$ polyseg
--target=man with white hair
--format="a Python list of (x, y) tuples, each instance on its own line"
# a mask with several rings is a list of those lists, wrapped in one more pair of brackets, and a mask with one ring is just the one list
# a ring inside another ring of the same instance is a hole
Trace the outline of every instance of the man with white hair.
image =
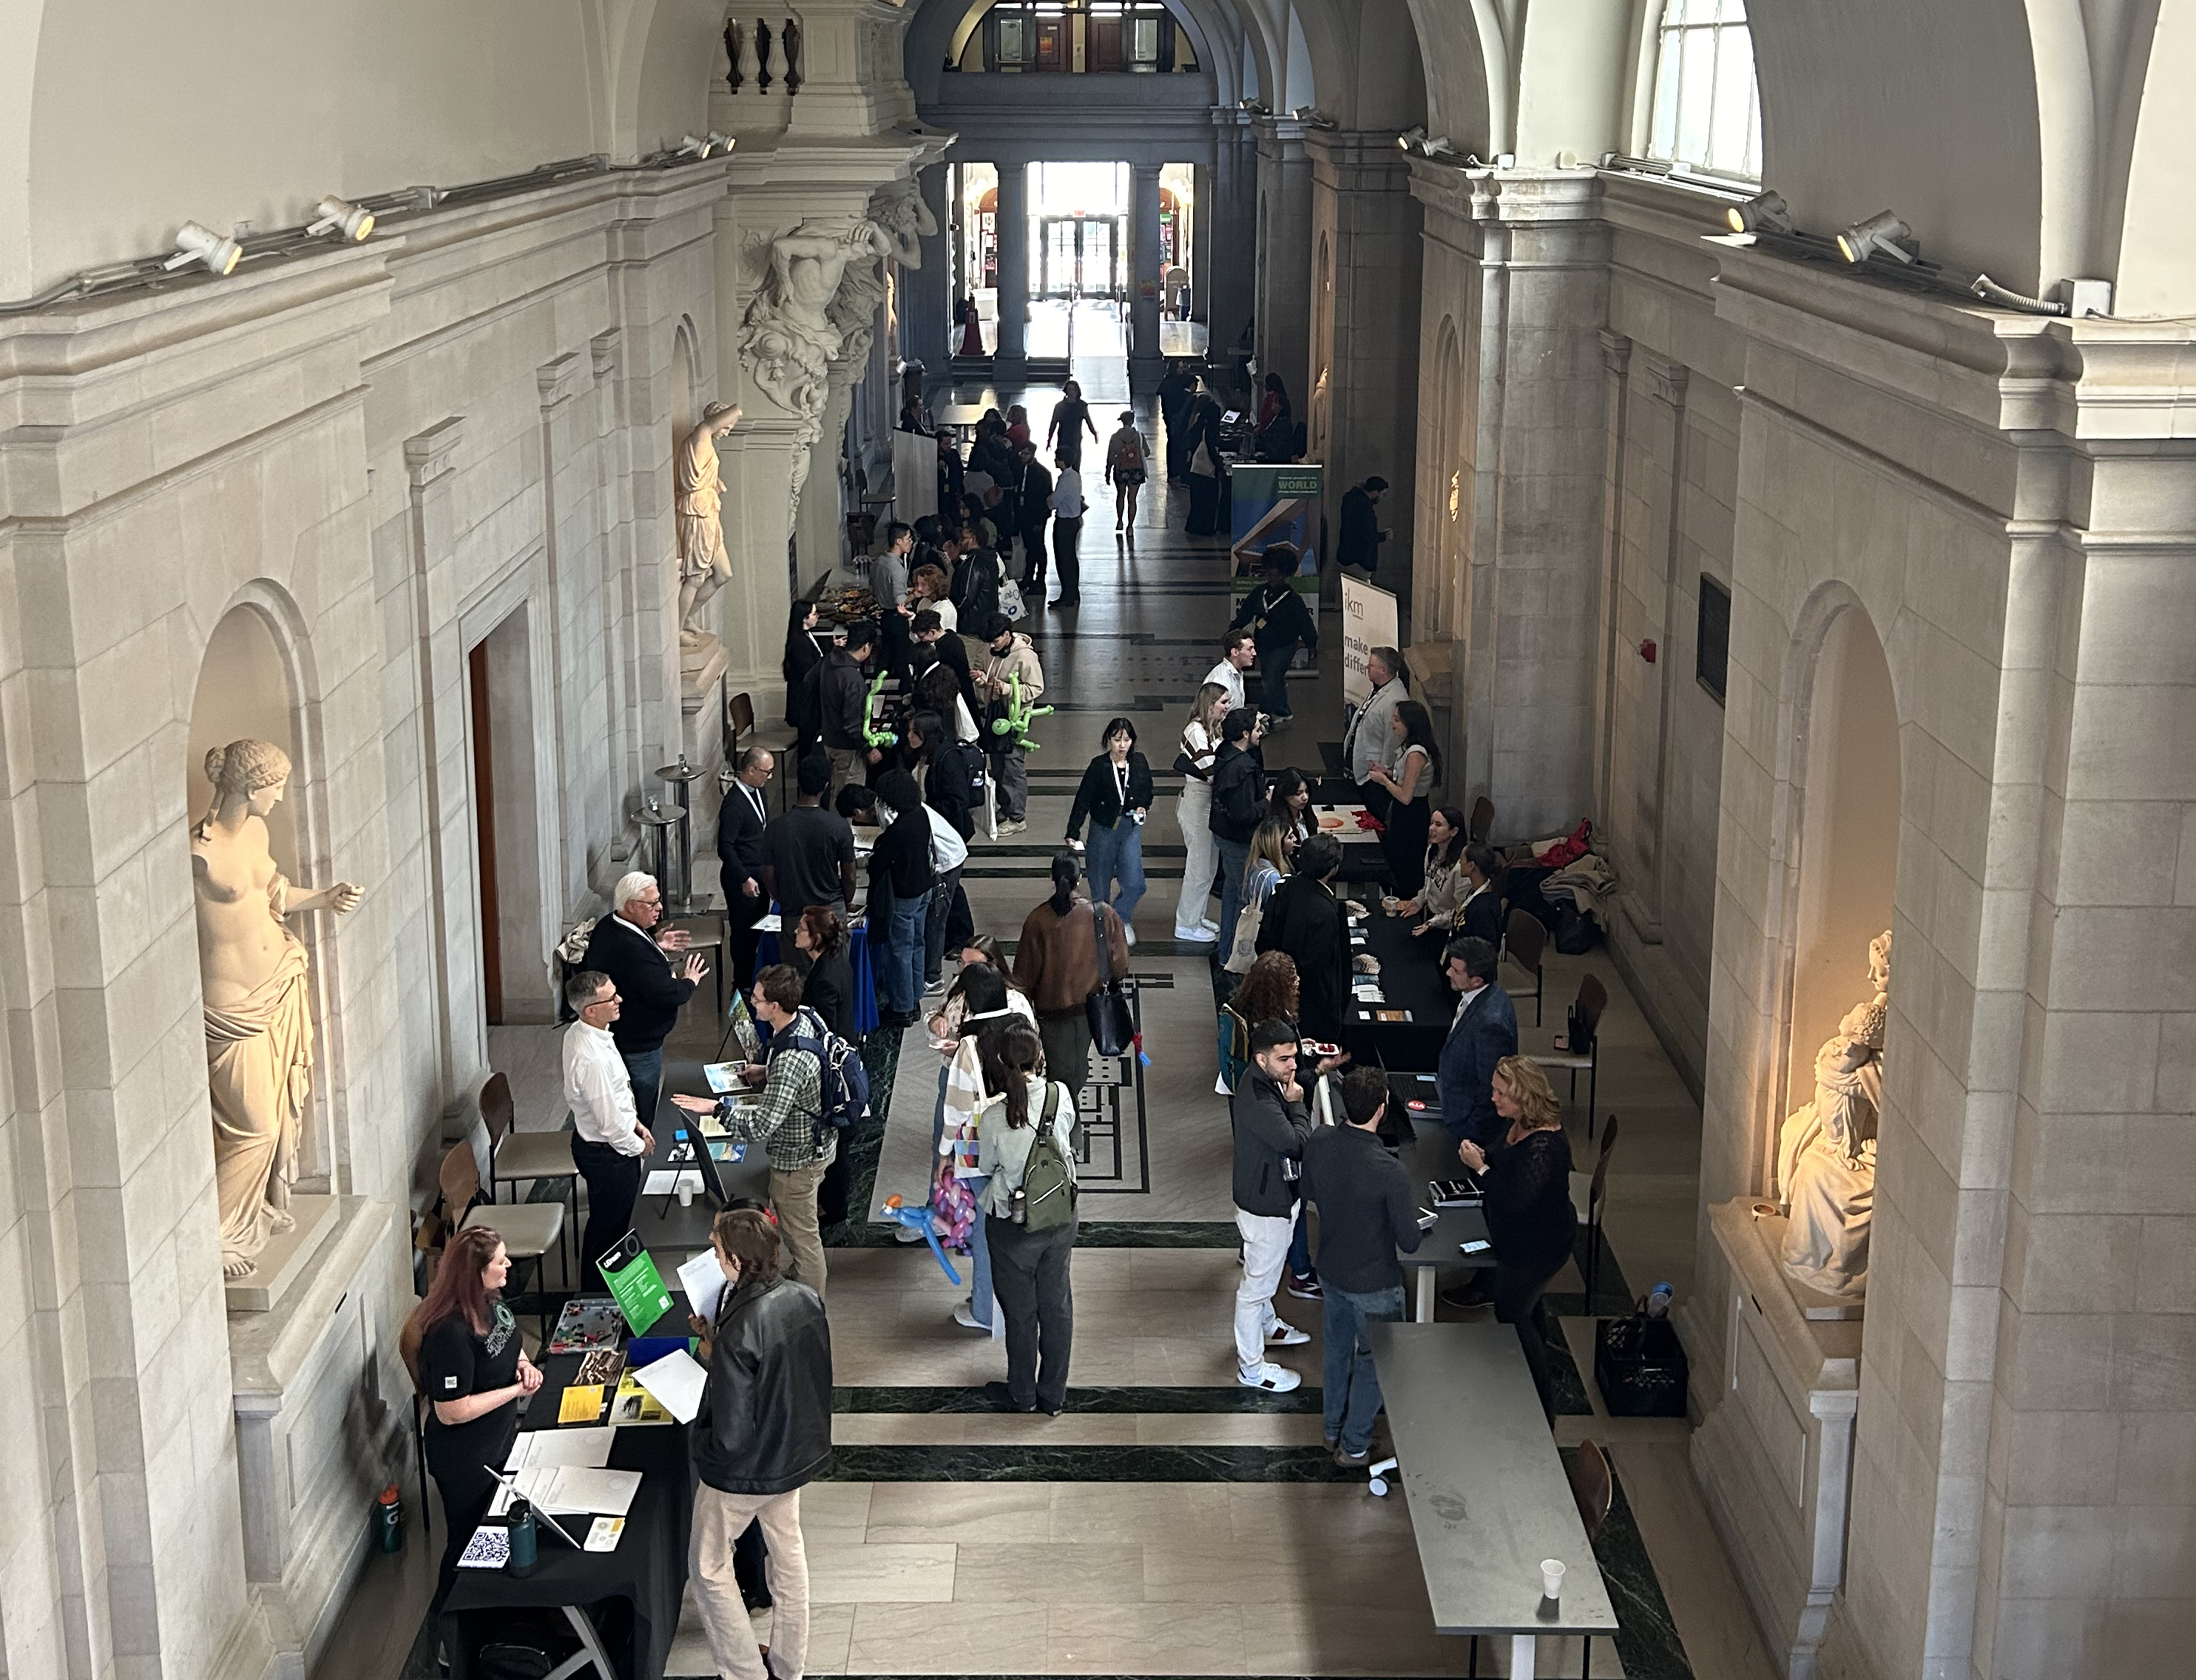
[(661, 1079), (663, 1042), (675, 1025), (679, 1013), (708, 970), (698, 953), (675, 963), (672, 954), (685, 950), (690, 936), (682, 930), (667, 929), (659, 935), (652, 932), (663, 915), (660, 890), (654, 876), (637, 870), (622, 875), (611, 892), (613, 912), (595, 922), (581, 967), (609, 976), (621, 1000), (621, 1013), (610, 1029), (631, 1082), (638, 1123), (644, 1128), (653, 1122)]

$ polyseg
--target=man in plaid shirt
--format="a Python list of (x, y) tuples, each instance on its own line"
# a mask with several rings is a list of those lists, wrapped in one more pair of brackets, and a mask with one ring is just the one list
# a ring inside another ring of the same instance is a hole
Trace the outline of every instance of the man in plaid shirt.
[(827, 1268), (817, 1210), (819, 1181), (836, 1157), (836, 1131), (822, 1124), (822, 1076), (818, 1057), (787, 1042), (792, 1036), (824, 1037), (827, 1029), (815, 1013), (801, 1005), (803, 979), (793, 967), (781, 964), (765, 967), (756, 976), (752, 995), (754, 1015), (771, 1030), (771, 1042), (764, 1070), (743, 1069), (742, 1077), (764, 1079), (760, 1105), (737, 1107), (684, 1096), (674, 1099), (683, 1108), (704, 1114), (717, 1107), (735, 1139), (763, 1146), (769, 1164), (769, 1192), (790, 1263), (785, 1274), (824, 1295)]

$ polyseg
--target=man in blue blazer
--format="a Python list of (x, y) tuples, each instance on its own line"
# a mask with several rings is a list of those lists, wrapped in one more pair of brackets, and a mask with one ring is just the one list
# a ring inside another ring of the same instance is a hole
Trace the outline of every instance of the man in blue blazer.
[(1457, 1141), (1469, 1140), (1487, 1148), (1498, 1141), (1505, 1129), (1494, 1107), (1490, 1082), (1498, 1061), (1518, 1052), (1517, 1021), (1511, 998), (1494, 980), (1499, 961), (1497, 949), (1485, 939), (1464, 936), (1450, 940), (1442, 955), (1448, 982), (1461, 995), (1458, 1010), (1438, 1060), (1437, 1090), (1443, 1124)]

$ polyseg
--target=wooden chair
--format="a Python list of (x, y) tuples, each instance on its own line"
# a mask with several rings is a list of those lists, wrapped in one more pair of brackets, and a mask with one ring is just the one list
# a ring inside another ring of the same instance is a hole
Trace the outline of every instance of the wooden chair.
[(1588, 1244), (1584, 1284), (1587, 1310), (1591, 1314), (1600, 1251), (1606, 1177), (1618, 1134), (1618, 1118), (1613, 1113), (1603, 1127), (1601, 1146), (1591, 1174), (1574, 1172), (1569, 1175), (1569, 1186), (1577, 1222), (1586, 1230)]
[(546, 1181), (556, 1183), (560, 1190), (559, 1202), (569, 1209), (567, 1225), (575, 1222), (578, 1171), (571, 1152), (571, 1133), (563, 1129), (553, 1131), (520, 1131), (515, 1128), (515, 1106), (507, 1075), (496, 1071), (484, 1082), (477, 1099), (477, 1113), (487, 1132), (489, 1151), (488, 1186), (491, 1200), (501, 1201), (501, 1187), (509, 1185), (515, 1203), (519, 1184)]
[(1513, 1000), (1530, 996), (1534, 1004), (1534, 1026), (1541, 1025), (1543, 990), (1542, 957), (1547, 935), (1546, 927), (1535, 916), (1523, 909), (1512, 909), (1505, 924), (1502, 956), (1530, 978), (1530, 986), (1505, 983)]
[(1471, 843), (1484, 845), (1488, 843), (1494, 826), (1495, 808), (1490, 798), (1482, 796), (1475, 801), (1469, 820), (1468, 838)]
[(728, 765), (736, 761), (738, 753), (747, 742), (744, 738), (756, 731), (756, 722), (751, 694), (743, 691), (729, 695), (725, 702), (724, 725), (726, 761)]
[[(1575, 1450), (1569, 1471), (1569, 1485), (1589, 1544), (1595, 1541), (1605, 1524), (1613, 1504), (1614, 1478), (1605, 1455), (1595, 1442), (1589, 1439), (1582, 1440)], [(1581, 1675), (1591, 1675), (1591, 1636), (1583, 1636)]]
[(1598, 1024), (1608, 1002), (1605, 987), (1596, 975), (1583, 976), (1573, 1008), (1570, 1030), (1575, 1044), (1576, 1033), (1582, 1026), (1589, 1038), (1589, 1048), (1584, 1054), (1571, 1049), (1531, 1053), (1531, 1059), (1549, 1071), (1566, 1071), (1569, 1076), (1569, 1100), (1575, 1106), (1576, 1074), (1581, 1071), (1588, 1072), (1587, 1140), (1592, 1140), (1595, 1108), (1598, 1094)]
[[(560, 1202), (472, 1204), (481, 1192), (480, 1158), (474, 1139), (469, 1136), (451, 1147), (440, 1168), (439, 1181), (446, 1207), (454, 1212), (459, 1230), (486, 1224), (501, 1237), (507, 1256), (515, 1268), (533, 1262), (537, 1286), (546, 1280), (546, 1256), (551, 1250), (561, 1249), (565, 1222), (565, 1206)], [(540, 1315), (542, 1341), (547, 1340), (548, 1328), (546, 1303)]]

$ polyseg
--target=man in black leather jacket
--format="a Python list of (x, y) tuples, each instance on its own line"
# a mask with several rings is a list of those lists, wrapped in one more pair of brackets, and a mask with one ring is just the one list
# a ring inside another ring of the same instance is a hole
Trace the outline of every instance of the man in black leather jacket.
[[(734, 1209), (718, 1215), (712, 1229), (713, 1247), (728, 1281), (711, 1321), (690, 1320), (702, 1337), (708, 1383), (689, 1433), (690, 1452), (698, 1480), (692, 1526), (691, 1581), (718, 1675), (750, 1680), (769, 1673), (802, 1674), (808, 1628), (807, 1570), (799, 1514), (799, 1489), (828, 1470), (831, 1458), (831, 1354), (829, 1327), (821, 1298), (806, 1285), (781, 1278), (778, 1230), (764, 1214), (753, 1209)], [(760, 1525), (767, 1550), (766, 1577), (773, 1606), (769, 1670), (763, 1663), (734, 1571), (733, 1545), (752, 1521)]]

